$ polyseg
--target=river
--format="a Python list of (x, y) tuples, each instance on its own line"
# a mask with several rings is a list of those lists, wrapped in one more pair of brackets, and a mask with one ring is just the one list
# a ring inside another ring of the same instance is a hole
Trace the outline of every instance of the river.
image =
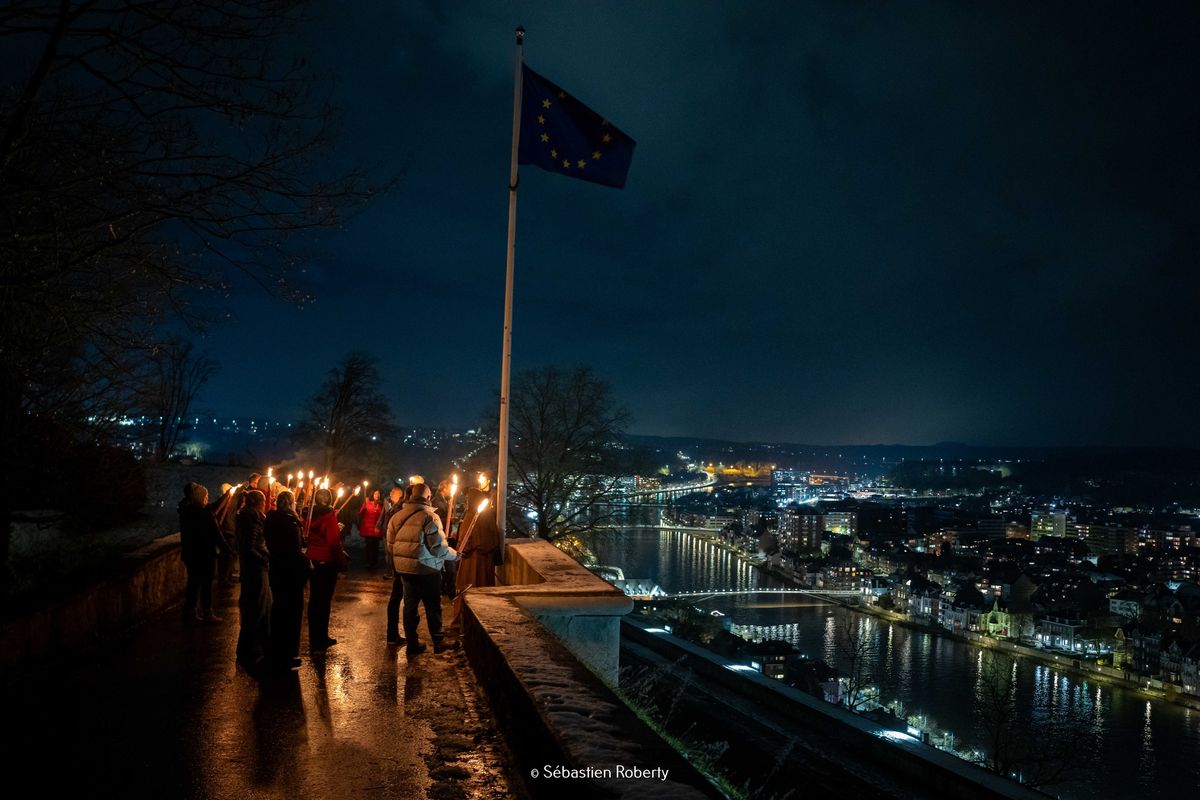
[[(1200, 712), (1162, 701), (1148, 700), (1135, 692), (1103, 684), (1021, 658), (1014, 664), (1016, 703), (1038, 716), (1067, 719), (1088, 733), (1086, 744), (1092, 755), (1090, 765), (1044, 790), (1071, 800), (1096, 796), (1132, 798), (1195, 794), (1200, 784)], [(871, 642), (868, 670), (872, 681), (880, 686), (882, 701), (900, 700), (908, 714), (924, 714), (943, 730), (953, 731), (959, 745), (985, 750), (984, 726), (975, 702), (985, 651), (965, 643), (882, 620), (832, 604), (802, 598), (762, 595), (704, 600), (702, 607), (726, 613), (735, 624), (761, 626), (763, 637), (791, 641), (802, 653), (844, 668), (836, 634), (840, 626), (855, 625)], [(590, 543), (601, 564), (622, 567), (627, 578), (651, 578), (669, 592), (716, 589), (785, 588), (787, 584), (711, 543), (684, 531), (639, 530), (595, 533)]]

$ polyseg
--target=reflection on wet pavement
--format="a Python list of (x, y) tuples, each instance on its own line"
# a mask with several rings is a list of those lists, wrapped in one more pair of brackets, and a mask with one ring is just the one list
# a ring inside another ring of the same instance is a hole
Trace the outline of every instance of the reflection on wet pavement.
[(76, 790), (132, 797), (274, 798), (377, 797), (499, 798), (512, 796), (506, 753), (487, 706), (474, 687), (474, 677), (461, 652), (436, 656), (431, 649), (410, 662), (403, 649), (386, 645), (384, 616), (390, 582), (352, 572), (339, 581), (330, 630), (339, 643), (324, 653), (309, 653), (302, 641), (302, 667), (284, 675), (256, 680), (233, 664), (237, 625), (236, 592), (222, 596), (222, 623), (184, 628), (175, 612), (166, 612), (122, 639), (4, 687), (6, 711), (17, 721), (18, 740), (9, 746), (6, 760), (44, 782), (47, 792)]

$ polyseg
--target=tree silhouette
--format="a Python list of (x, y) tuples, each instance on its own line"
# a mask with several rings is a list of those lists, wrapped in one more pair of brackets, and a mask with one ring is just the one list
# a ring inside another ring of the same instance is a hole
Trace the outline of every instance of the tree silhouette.
[(841, 616), (834, 633), (834, 646), (845, 673), (842, 679), (845, 690), (842, 702), (846, 708), (856, 711), (870, 700), (868, 689), (873, 684), (872, 659), (873, 643), (870, 633), (867, 629), (868, 621), (857, 614), (846, 613)]
[(351, 352), (327, 373), (325, 381), (308, 403), (306, 416), (301, 424), (300, 435), (322, 450), (325, 470), (330, 471), (349, 465), (350, 458), (363, 449), (375, 445), (395, 430), (389, 405), (381, 390), (381, 380), (376, 357), (364, 352)]
[(1073, 771), (1086, 769), (1093, 757), (1094, 747), (1086, 723), (1054, 707), (1049, 699), (1045, 708), (1024, 707), (1018, 700), (1016, 676), (1017, 662), (1005, 654), (989, 651), (981, 654), (980, 674), (976, 687), (976, 708), (981, 720), (987, 750), (979, 756), (979, 763), (992, 772), (1016, 779), (1031, 787), (1043, 787), (1060, 782)]
[[(318, 159), (331, 148), (333, 110), (317, 95), (324, 82), (289, 52), (288, 41), (306, 4), (297, 0), (191, 0), (13, 0), (0, 7), (0, 190), (0, 433), (10, 443), (32, 415), (71, 428), (80, 439), (94, 440), (96, 423), (109, 422), (130, 409), (140, 372), (136, 363), (154, 326), (166, 315), (181, 315), (196, 323), (206, 316), (196, 294), (225, 295), (241, 278), (299, 300), (304, 296), (288, 276), (305, 253), (297, 234), (338, 224), (344, 211), (370, 196), (357, 170), (326, 170)], [(0, 563), (7, 563), (16, 454), (0, 454)]]
[(617, 405), (609, 385), (584, 366), (567, 371), (552, 367), (522, 372), (514, 380), (510, 413), (510, 464), (515, 480), (509, 484), (509, 529), (550, 539), (582, 533), (612, 515), (607, 503), (614, 496), (622, 469), (621, 439), (629, 419), (627, 412)]
[(194, 399), (208, 380), (218, 369), (218, 363), (204, 355), (194, 353), (193, 343), (176, 337), (152, 349), (151, 356), (152, 371), (147, 383), (144, 409), (149, 416), (158, 420), (155, 426), (154, 453), (156, 461), (165, 462), (179, 445), (181, 435), (188, 427), (187, 419)]

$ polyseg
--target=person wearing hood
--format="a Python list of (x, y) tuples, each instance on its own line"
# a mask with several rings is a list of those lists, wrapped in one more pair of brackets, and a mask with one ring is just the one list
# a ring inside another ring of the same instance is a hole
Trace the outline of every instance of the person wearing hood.
[(188, 575), (183, 613), (184, 624), (190, 624), (199, 619), (211, 622), (222, 620), (212, 611), (212, 588), (215, 574), (216, 558), (223, 545), (221, 532), (216, 519), (208, 506), (208, 489), (202, 485), (189, 482), (184, 487), (184, 495), (178, 507), (180, 523), (181, 555)]
[[(503, 541), (497, 524), (495, 512), (496, 506), (494, 492), (474, 487), (467, 489), (466, 511), (460, 525), (460, 531), (471, 531), (470, 538), (462, 545), (460, 566), (457, 572), (457, 592), (463, 592), (469, 587), (484, 587), (496, 585), (496, 566), (503, 563)], [(478, 510), (480, 502), (488, 498), (489, 504), (481, 515)]]
[(269, 554), (264, 537), (265, 495), (255, 488), (244, 493), (244, 505), (237, 515), (236, 534), (240, 567), (240, 594), (239, 598), (240, 630), (237, 645), (237, 660), (248, 672), (257, 673), (262, 666), (269, 634), (271, 597), (268, 573), (269, 567)]
[(264, 537), (270, 554), (269, 567), (269, 579), (272, 598), (270, 621), (271, 636), (268, 646), (268, 659), (272, 667), (281, 670), (290, 669), (300, 665), (299, 652), (304, 600), (304, 588), (312, 568), (303, 550), (303, 525), (294, 508), (294, 495), (285, 489), (276, 497), (276, 508), (267, 514), (264, 523)]
[(329, 624), (332, 602), (338, 574), (346, 569), (349, 559), (344, 549), (336, 513), (332, 507), (332, 493), (326, 489), (316, 491), (314, 498), (315, 506), (308, 534), (307, 558), (313, 563), (312, 583), (309, 600), (308, 619), (310, 649), (323, 650), (337, 643), (329, 635)]
[(395, 571), (403, 584), (403, 621), (405, 638), (401, 639), (396, 629), (397, 621), (389, 608), (388, 640), (397, 644), (407, 642), (407, 655), (412, 656), (425, 652), (426, 647), (418, 641), (419, 604), (424, 606), (428, 630), (436, 653), (458, 648), (458, 642), (445, 642), (442, 621), (441, 594), (441, 574), (444, 561), (458, 559), (457, 553), (447, 545), (440, 518), (435, 512), (429, 487), (421, 483), (411, 486), (409, 499), (388, 523), (387, 540)]

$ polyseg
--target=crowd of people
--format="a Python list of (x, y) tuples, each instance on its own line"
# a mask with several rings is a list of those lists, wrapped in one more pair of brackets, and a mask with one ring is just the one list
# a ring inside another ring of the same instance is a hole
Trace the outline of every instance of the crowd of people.
[[(418, 631), (423, 607), (429, 639), (435, 654), (457, 649), (461, 594), (473, 587), (495, 585), (495, 567), (503, 561), (503, 541), (493, 513), (492, 490), (484, 476), (460, 498), (456, 482), (442, 481), (434, 491), (419, 475), (391, 486), (386, 496), (377, 488), (359, 499), (357, 491), (339, 503), (345, 487), (314, 484), (296, 490), (252, 473), (244, 485), (223, 485), (221, 497), (211, 501), (206, 487), (196, 483), (185, 484), (179, 508), (182, 558), (188, 575), (182, 616), (186, 625), (222, 622), (212, 606), (214, 581), (237, 582), (240, 625), (236, 654), (238, 665), (257, 677), (299, 668), (306, 588), (309, 650), (322, 651), (338, 643), (330, 634), (330, 619), (339, 576), (351, 566), (346, 546), (356, 534), (364, 541), (366, 571), (393, 582), (384, 622), (384, 641), (390, 646), (404, 646), (410, 658), (428, 650)], [(443, 625), (442, 597), (453, 599), (455, 612), (449, 625)]]

